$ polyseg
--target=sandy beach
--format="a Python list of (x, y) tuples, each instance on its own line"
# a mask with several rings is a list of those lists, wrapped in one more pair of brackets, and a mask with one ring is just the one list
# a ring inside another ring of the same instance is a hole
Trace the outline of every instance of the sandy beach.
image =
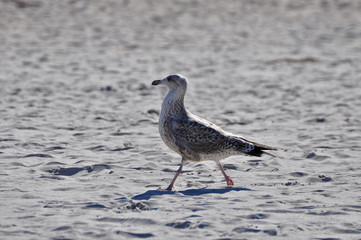
[[(0, 239), (230, 239), (361, 239), (361, 2), (356, 0), (332, 1), (261, 1), (255, 0), (237, 1), (163, 0), (159, 1), (73, 0), (66, 1), (26, 0), (2, 0), (0, 7)], [(159, 136), (157, 124), (162, 101), (167, 92), (165, 88), (151, 86), (152, 81), (177, 72), (187, 77), (189, 85), (184, 104), (190, 111), (215, 123), (228, 131), (251, 140), (279, 148), (275, 157), (232, 156), (221, 162), (236, 185), (227, 187), (222, 174), (213, 161), (186, 163), (173, 191), (158, 191), (170, 183), (182, 159), (164, 144)]]

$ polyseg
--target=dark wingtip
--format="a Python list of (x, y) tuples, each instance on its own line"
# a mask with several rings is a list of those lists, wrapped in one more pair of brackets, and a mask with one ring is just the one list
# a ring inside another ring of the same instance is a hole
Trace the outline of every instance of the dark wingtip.
[(263, 152), (261, 148), (256, 147), (251, 151), (246, 154), (253, 156), (261, 157), (264, 152)]
[(274, 157), (276, 157), (276, 156), (270, 153), (264, 151), (269, 150), (278, 150), (275, 148), (264, 145), (255, 145), (255, 148), (251, 151), (246, 154), (250, 155), (260, 157), (264, 154), (267, 155)]

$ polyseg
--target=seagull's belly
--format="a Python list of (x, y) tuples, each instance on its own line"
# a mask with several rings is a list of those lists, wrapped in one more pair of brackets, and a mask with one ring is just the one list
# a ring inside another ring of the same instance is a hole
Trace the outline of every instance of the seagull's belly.
[(233, 151), (225, 151), (225, 152), (206, 154), (199, 154), (200, 159), (199, 161), (211, 160), (215, 161), (224, 159), (234, 155), (236, 155), (237, 154)]

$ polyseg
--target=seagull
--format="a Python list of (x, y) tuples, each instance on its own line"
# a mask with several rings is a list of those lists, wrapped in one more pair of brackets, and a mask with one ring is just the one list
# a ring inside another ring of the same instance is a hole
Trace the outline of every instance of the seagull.
[(185, 161), (193, 161), (198, 162), (206, 160), (214, 160), (225, 178), (228, 187), (234, 185), (232, 179), (227, 175), (220, 162), (221, 160), (234, 155), (247, 155), (260, 157), (263, 154), (273, 155), (263, 150), (278, 150), (275, 148), (247, 140), (241, 136), (230, 133), (225, 131), (215, 124), (192, 113), (185, 108), (184, 103), (184, 99), (187, 88), (187, 81), (185, 77), (179, 74), (170, 75), (161, 80), (154, 80), (151, 85), (158, 85), (167, 87), (169, 91), (162, 104), (158, 125), (158, 130), (163, 141), (169, 148), (177, 153), (181, 156), (181, 161), (180, 166), (170, 184), (165, 190), (171, 191), (177, 178), (181, 172)]

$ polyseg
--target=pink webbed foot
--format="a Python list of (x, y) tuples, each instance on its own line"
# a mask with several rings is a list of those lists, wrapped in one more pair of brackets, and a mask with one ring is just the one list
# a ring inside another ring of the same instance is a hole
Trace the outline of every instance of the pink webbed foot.
[(226, 180), (227, 182), (227, 186), (233, 186), (234, 184), (234, 183), (231, 178), (228, 177)]
[(160, 187), (156, 190), (161, 191), (172, 191), (173, 187), (171, 186), (166, 187), (168, 188), (162, 188)]

